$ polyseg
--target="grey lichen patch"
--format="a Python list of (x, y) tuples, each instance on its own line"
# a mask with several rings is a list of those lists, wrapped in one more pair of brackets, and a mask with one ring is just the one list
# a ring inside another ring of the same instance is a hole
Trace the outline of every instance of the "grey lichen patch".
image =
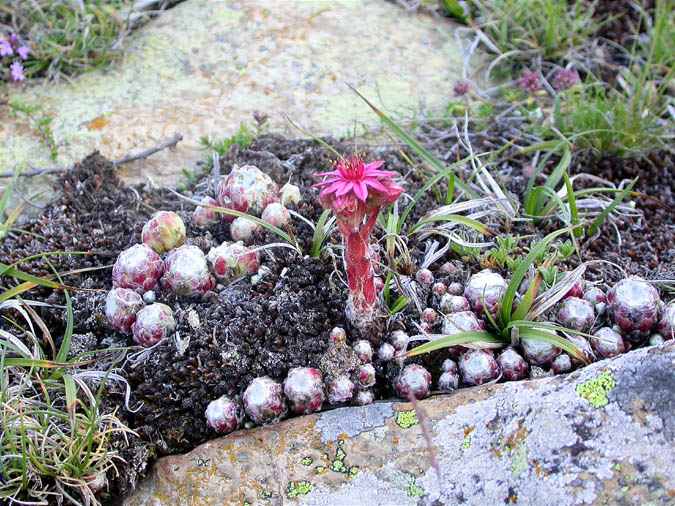
[(309, 494), (312, 490), (313, 486), (311, 482), (304, 480), (294, 481), (289, 482), (287, 489), (287, 498), (293, 498)]
[(616, 385), (615, 377), (608, 371), (604, 371), (596, 377), (589, 380), (576, 386), (576, 391), (579, 396), (584, 399), (596, 409), (606, 406), (609, 401), (607, 395)]
[(375, 403), (367, 406), (342, 408), (322, 413), (316, 423), (316, 427), (321, 433), (321, 438), (323, 443), (337, 440), (339, 436), (345, 434), (351, 437), (356, 436), (361, 433), (375, 429), (384, 425), (387, 419), (393, 417), (393, 403)]
[(406, 411), (400, 411), (396, 413), (395, 419), (395, 423), (400, 427), (404, 429), (408, 429), (418, 424), (419, 422), (415, 410), (408, 410)]

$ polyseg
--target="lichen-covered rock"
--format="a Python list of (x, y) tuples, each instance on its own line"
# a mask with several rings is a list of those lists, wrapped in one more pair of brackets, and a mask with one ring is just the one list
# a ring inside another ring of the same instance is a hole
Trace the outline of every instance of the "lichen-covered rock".
[(143, 226), (141, 237), (143, 243), (149, 246), (156, 252), (160, 254), (164, 253), (184, 244), (186, 239), (186, 230), (183, 220), (175, 212), (169, 211), (159, 211), (153, 215), (149, 221)]
[(213, 273), (215, 277), (221, 281), (228, 281), (240, 276), (256, 273), (259, 267), (259, 257), (257, 252), (251, 250), (240, 241), (233, 243), (224, 242), (220, 246), (211, 249), (206, 257)]
[(197, 246), (191, 245), (184, 245), (168, 253), (165, 261), (166, 269), (161, 281), (163, 287), (172, 291), (179, 296), (191, 297), (202, 295), (211, 290), (215, 287), (215, 282), (210, 274), (204, 253)]
[(152, 290), (157, 286), (158, 282), (164, 271), (164, 263), (158, 254), (145, 244), (137, 244), (127, 249), (122, 251), (118, 256), (112, 270), (112, 276), (113, 286), (123, 288), (128, 288), (140, 293)]
[(253, 215), (258, 217), (268, 204), (277, 200), (278, 187), (271, 178), (253, 165), (247, 165), (240, 167), (234, 167), (231, 172), (219, 182), (217, 189), (217, 200), (222, 207)]
[[(125, 506), (153, 506), (161, 498), (162, 504), (189, 504), (192, 500), (210, 506), (239, 506), (246, 501), (256, 505), (263, 489), (271, 504), (297, 502), (307, 506), (370, 504), (410, 506), (437, 504), (478, 506), (514, 503), (532, 505), (581, 506), (609, 504), (670, 504), (675, 478), (665, 470), (675, 468), (673, 406), (675, 402), (675, 379), (672, 374), (675, 346), (672, 341), (658, 347), (643, 348), (585, 367), (566, 375), (463, 389), (416, 402), (416, 408), (427, 420), (429, 443), (424, 442), (423, 423), (412, 403), (383, 401), (363, 406), (341, 408), (287, 420), (275, 425), (239, 432), (202, 445), (186, 455), (163, 457)], [(297, 492), (302, 482), (304, 495), (287, 496), (289, 490)], [(429, 444), (434, 448), (436, 468), (429, 456)]]
[(242, 407), (238, 401), (234, 400), (227, 396), (221, 396), (221, 397), (209, 403), (205, 412), (205, 415), (208, 425), (218, 433), (225, 434), (232, 432), (240, 427), (243, 421), (244, 415)]
[(498, 310), (501, 304), (501, 300), (507, 288), (507, 283), (501, 275), (488, 269), (485, 269), (471, 276), (464, 290), (464, 295), (470, 303), (473, 310), (477, 313), (482, 314), (486, 311), (494, 315)]
[(497, 379), (500, 373), (500, 368), (498, 363), (490, 352), (485, 350), (475, 350), (471, 349), (463, 353), (459, 362), (459, 368), (463, 383), (467, 385), (479, 385)]
[(126, 334), (130, 334), (132, 326), (136, 319), (136, 313), (145, 306), (142, 297), (136, 292), (127, 288), (112, 288), (108, 293), (106, 297), (105, 308), (105, 313), (108, 321), (112, 328)]
[(289, 402), (291, 411), (296, 414), (309, 414), (320, 410), (325, 399), (323, 379), (321, 372), (317, 368), (301, 367), (290, 369), (283, 385), (284, 393)]
[(397, 396), (403, 399), (408, 399), (412, 397), (419, 400), (425, 398), (429, 395), (432, 378), (430, 373), (422, 366), (417, 364), (409, 364), (404, 367), (394, 382), (394, 389)]
[(616, 283), (607, 294), (608, 307), (610, 315), (626, 337), (636, 340), (648, 336), (658, 320), (660, 298), (657, 289), (643, 279), (636, 276), (630, 276)]
[(149, 347), (166, 338), (174, 332), (176, 325), (172, 309), (167, 305), (160, 303), (153, 303), (143, 308), (137, 313), (135, 322), (132, 327), (134, 341), (138, 344), (145, 347)]
[(245, 390), (243, 396), (243, 403), (245, 412), (252, 421), (257, 424), (263, 424), (272, 423), (280, 420), (286, 413), (287, 409), (282, 389), (282, 385), (266, 376), (262, 376), (254, 379)]

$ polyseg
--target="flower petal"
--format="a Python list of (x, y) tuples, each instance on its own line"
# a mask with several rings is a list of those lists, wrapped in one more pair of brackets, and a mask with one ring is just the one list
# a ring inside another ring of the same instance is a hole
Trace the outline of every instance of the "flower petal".
[(366, 184), (362, 181), (358, 181), (353, 184), (354, 193), (360, 200), (365, 202), (367, 198), (368, 194), (368, 192)]
[(341, 188), (336, 191), (336, 196), (342, 196), (348, 194), (353, 188), (355, 184), (354, 182), (350, 181), (344, 181), (346, 182), (340, 184)]

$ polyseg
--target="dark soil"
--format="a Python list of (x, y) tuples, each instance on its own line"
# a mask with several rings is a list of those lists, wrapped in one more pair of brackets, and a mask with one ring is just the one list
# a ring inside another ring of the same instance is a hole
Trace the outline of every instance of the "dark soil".
[[(340, 259), (301, 257), (287, 248), (272, 248), (261, 255), (262, 264), (270, 269), (270, 274), (254, 287), (248, 279), (239, 281), (196, 300), (177, 300), (160, 292), (160, 300), (173, 306), (177, 321), (177, 336), (190, 342), (181, 354), (173, 340), (159, 345), (147, 354), (130, 356), (122, 367), (133, 391), (132, 406), (143, 405), (137, 412), (120, 411), (123, 418), (141, 437), (122, 453), (130, 463), (113, 486), (112, 496), (128, 492), (150, 456), (184, 452), (217, 435), (204, 424), (204, 411), (209, 401), (221, 395), (239, 396), (254, 377), (266, 375), (281, 381), (292, 366), (318, 366), (329, 345), (328, 333), (335, 326), (346, 326), (343, 309), (347, 294), (334, 269), (340, 269)], [(155, 209), (175, 210), (187, 223), (189, 240), (205, 251), (230, 237), (226, 226), (218, 225), (205, 232), (191, 227), (191, 209), (168, 191), (126, 186), (116, 177), (112, 164), (96, 153), (86, 158), (58, 182), (64, 194), (25, 230), (35, 233), (12, 236), (0, 244), (0, 256), (6, 264), (46, 251), (84, 251), (87, 255), (61, 255), (49, 258), (52, 266), (59, 272), (110, 266), (120, 251), (139, 241), (142, 226)], [(636, 200), (645, 213), (645, 220), (618, 224), (623, 243), (618, 249), (611, 226), (584, 246), (583, 257), (611, 260), (630, 272), (653, 278), (673, 276), (675, 233), (673, 222), (673, 159), (662, 155), (654, 168), (647, 162), (608, 159), (577, 165), (585, 170), (614, 181), (641, 175), (637, 189), (646, 196)], [(312, 187), (312, 173), (329, 166), (334, 156), (312, 140), (293, 141), (273, 136), (262, 136), (247, 150), (233, 149), (221, 160), (220, 173), (227, 173), (233, 164), (253, 163), (283, 184), (290, 179), (303, 188), (303, 201), (295, 210), (314, 222), (322, 211)], [(76, 342), (85, 349), (132, 345), (128, 337), (110, 332), (103, 314), (104, 297), (111, 284), (109, 267), (64, 277), (67, 284), (83, 289), (73, 293)], [(395, 149), (372, 150), (366, 156), (386, 159), (388, 168), (406, 174), (409, 168)], [(391, 381), (399, 367), (392, 363), (379, 367), (377, 398), (389, 397)], [(412, 303), (398, 318), (389, 322), (390, 330), (403, 325), (411, 331), (420, 316)], [(296, 219), (293, 232), (304, 251), (308, 251), (312, 235), (310, 227)], [(458, 263), (457, 273), (437, 277), (444, 281), (465, 280), (477, 259), (468, 259), (469, 263)], [(516, 192), (524, 179), (516, 164), (500, 176)], [(51, 274), (51, 267), (42, 258), (21, 265), (24, 270), (39, 275)], [(64, 325), (62, 312), (41, 311), (57, 335)], [(439, 205), (431, 193), (415, 209), (413, 220)], [(419, 265), (424, 255), (421, 244), (409, 243), (414, 263)], [(106, 402), (121, 404), (123, 390), (112, 386)], [(418, 359), (437, 374), (439, 354)], [(354, 152), (352, 144), (328, 141), (344, 154)], [(255, 240), (256, 245), (279, 241), (278, 237), (268, 234)], [(209, 185), (204, 178), (187, 193), (199, 194)], [(414, 172), (407, 177), (413, 190), (423, 179)], [(432, 295), (421, 291), (421, 306), (431, 305)], [(54, 292), (47, 300), (63, 304), (62, 293)], [(352, 341), (360, 336), (355, 332), (348, 332)], [(441, 261), (431, 266), (435, 272)], [(446, 188), (439, 184), (441, 196)]]

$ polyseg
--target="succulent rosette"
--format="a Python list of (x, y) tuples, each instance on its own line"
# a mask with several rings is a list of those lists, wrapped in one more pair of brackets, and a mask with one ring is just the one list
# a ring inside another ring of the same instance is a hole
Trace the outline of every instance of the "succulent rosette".
[(171, 290), (179, 296), (190, 297), (201, 295), (213, 289), (216, 284), (209, 272), (205, 255), (197, 246), (191, 245), (184, 245), (168, 253), (166, 260), (166, 270), (161, 280), (162, 286)]
[(145, 347), (149, 347), (166, 338), (174, 332), (176, 325), (172, 309), (167, 305), (160, 303), (154, 303), (144, 307), (137, 313), (135, 322), (132, 327), (134, 341), (138, 344)]
[(356, 389), (353, 381), (345, 375), (341, 375), (328, 381), (326, 386), (328, 403), (332, 405), (336, 405), (348, 402), (353, 398)]
[(247, 241), (257, 232), (261, 230), (262, 226), (248, 218), (241, 216), (243, 217), (238, 217), (230, 224), (230, 235), (234, 241)]
[(609, 312), (614, 321), (628, 338), (638, 338), (647, 337), (657, 322), (659, 316), (660, 298), (657, 289), (640, 277), (632, 276), (621, 280), (612, 287), (607, 294), (607, 299)]
[(360, 361), (364, 364), (372, 362), (373, 350), (372, 346), (369, 341), (365, 340), (360, 340), (353, 344), (353, 349)]
[(325, 398), (322, 374), (318, 369), (306, 367), (299, 367), (290, 370), (283, 384), (284, 393), (288, 400), (290, 405), (291, 411), (296, 414), (309, 414), (320, 410), (323, 404)]
[(139, 293), (154, 289), (163, 273), (165, 268), (164, 263), (157, 253), (145, 244), (137, 244), (125, 250), (120, 253), (113, 267), (112, 274), (113, 286), (116, 287), (131, 289)]
[(449, 314), (444, 317), (442, 331), (446, 335), (455, 335), (464, 332), (485, 330), (482, 321), (479, 321), (475, 314), (470, 311), (462, 311)]
[(609, 327), (602, 327), (595, 332), (593, 337), (590, 338), (590, 343), (594, 351), (603, 358), (609, 358), (624, 353), (627, 348), (621, 334), (614, 329)]
[(482, 315), (485, 310), (494, 316), (500, 307), (502, 298), (507, 288), (507, 283), (501, 275), (488, 269), (485, 269), (471, 276), (464, 290), (464, 295), (471, 305), (472, 309), (477, 313)]
[(160, 254), (164, 253), (184, 244), (186, 239), (186, 230), (183, 220), (176, 213), (169, 211), (159, 211), (153, 215), (151, 219), (144, 225), (141, 236), (143, 243), (148, 245), (156, 252)]
[(441, 311), (446, 314), (462, 312), (466, 311), (470, 311), (471, 307), (469, 302), (467, 298), (463, 296), (457, 295), (452, 295), (446, 292), (441, 298), (439, 306)]
[(243, 397), (244, 410), (254, 423), (261, 424), (271, 423), (279, 420), (285, 415), (287, 410), (283, 393), (282, 385), (266, 376), (254, 378), (244, 392)]
[(501, 369), (502, 375), (506, 381), (514, 381), (524, 379), (528, 375), (529, 366), (523, 357), (512, 347), (507, 347), (497, 358), (497, 362)]
[(665, 305), (661, 318), (658, 325), (658, 330), (665, 340), (675, 339), (675, 301), (671, 301), (671, 302)]
[[(259, 216), (268, 204), (277, 200), (278, 187), (270, 177), (253, 165), (246, 165), (241, 167), (234, 167), (230, 173), (219, 182), (217, 189), (217, 199), (222, 207)], [(226, 217), (226, 221), (232, 221), (234, 217)]]
[(224, 395), (208, 404), (205, 414), (207, 420), (207, 424), (217, 432), (222, 434), (226, 434), (237, 430), (241, 425), (243, 421), (244, 415), (242, 407), (240, 403)]
[(290, 213), (280, 202), (272, 202), (266, 206), (262, 213), (262, 220), (276, 227), (285, 227), (290, 221)]
[(374, 386), (376, 382), (376, 372), (374, 366), (370, 363), (360, 365), (357, 369), (356, 374), (356, 381), (358, 385), (361, 389), (366, 389)]
[(209, 196), (204, 196), (200, 201), (201, 205), (197, 206), (193, 212), (192, 219), (192, 223), (199, 228), (206, 228), (220, 221), (219, 215), (213, 207), (218, 207), (218, 202), (213, 198)]
[(299, 204), (302, 200), (301, 192), (299, 187), (290, 183), (286, 183), (281, 187), (280, 192), (280, 201), (283, 206), (294, 205)]
[(595, 320), (595, 314), (593, 305), (587, 300), (576, 297), (568, 297), (562, 301), (557, 315), (558, 321), (564, 327), (582, 332), (587, 332), (592, 326)]
[[(533, 338), (522, 338), (521, 343), (522, 349), (525, 357), (529, 362), (535, 365), (541, 366), (549, 364), (553, 359), (561, 353), (561, 349), (546, 341)], [(555, 335), (555, 332), (540, 329), (539, 332)]]
[(107, 318), (112, 328), (126, 334), (130, 334), (132, 325), (136, 320), (136, 314), (145, 306), (142, 297), (136, 292), (130, 289), (116, 287), (109, 291), (106, 297), (105, 312)]
[(247, 247), (240, 241), (232, 243), (224, 242), (219, 246), (210, 250), (207, 256), (207, 259), (212, 271), (216, 278), (222, 281), (227, 281), (243, 275), (256, 273), (259, 267), (259, 257), (257, 252), (253, 251)]
[(397, 396), (406, 400), (412, 397), (419, 400), (425, 398), (429, 395), (432, 378), (430, 373), (422, 366), (417, 364), (410, 364), (405, 366), (395, 380), (394, 387)]
[(484, 350), (470, 349), (463, 353), (459, 362), (459, 368), (463, 382), (468, 385), (479, 385), (497, 379), (500, 373), (500, 368), (498, 363), (490, 352)]

